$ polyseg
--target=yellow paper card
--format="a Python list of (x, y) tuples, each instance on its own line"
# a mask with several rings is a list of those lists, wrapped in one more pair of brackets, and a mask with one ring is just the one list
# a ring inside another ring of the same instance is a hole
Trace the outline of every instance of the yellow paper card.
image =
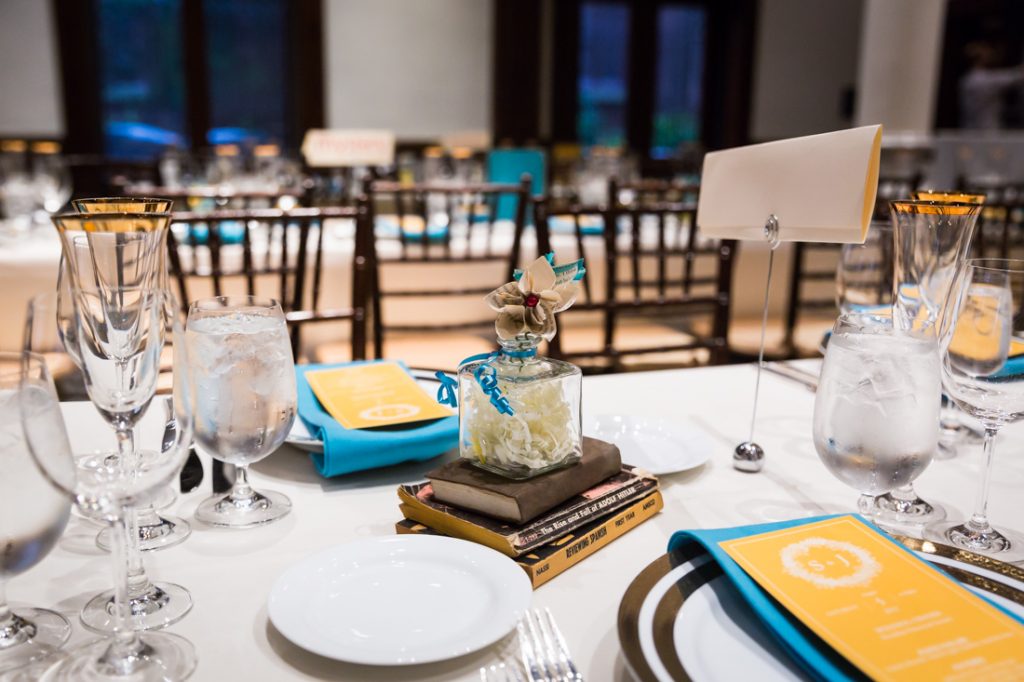
[(811, 630), (874, 680), (980, 680), (1024, 678), (1024, 626), (950, 579), (928, 567), (909, 552), (904, 551), (856, 519), (848, 516), (720, 543), (722, 548), (762, 587)]
[(423, 421), (451, 416), (452, 411), (437, 403), (399, 364), (392, 362), (380, 362), (307, 372), (305, 376), (313, 392), (325, 410), (345, 428), (352, 429), (377, 427)]

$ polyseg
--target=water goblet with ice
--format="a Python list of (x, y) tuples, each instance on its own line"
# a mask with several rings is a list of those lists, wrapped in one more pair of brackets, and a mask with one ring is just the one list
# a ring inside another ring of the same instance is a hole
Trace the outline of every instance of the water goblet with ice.
[(191, 360), (189, 368), (197, 393), (195, 441), (198, 448), (218, 460), (236, 465), (236, 478), (228, 495), (215, 495), (198, 505), (196, 519), (211, 525), (244, 528), (272, 522), (286, 515), (291, 509), (291, 501), (284, 495), (274, 491), (254, 491), (248, 480), (248, 465), (264, 458), (276, 450), (285, 440), (295, 419), (297, 398), (295, 373), (290, 341), (282, 309), (276, 301), (249, 296), (204, 298), (191, 304), (186, 327)]
[(816, 395), (813, 423), (813, 440), (819, 456), (828, 469), (840, 480), (861, 492), (860, 512), (870, 515), (874, 507), (874, 497), (911, 482), (929, 465), (936, 451), (939, 435), (940, 384), (938, 347), (934, 334), (895, 331), (890, 317), (846, 312), (837, 321), (827, 348)]

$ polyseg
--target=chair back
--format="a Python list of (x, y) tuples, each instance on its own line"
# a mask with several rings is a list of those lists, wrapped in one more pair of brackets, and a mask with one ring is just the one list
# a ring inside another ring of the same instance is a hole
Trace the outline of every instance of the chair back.
[[(700, 237), (696, 225), (696, 198), (682, 200), (658, 199), (653, 196), (625, 205), (619, 201), (621, 187), (613, 179), (609, 184), (609, 200), (605, 207), (574, 206), (558, 208), (542, 200), (538, 205), (538, 243), (541, 250), (550, 250), (553, 227), (566, 222), (581, 254), (585, 252), (588, 240), (593, 240), (593, 224), (600, 225), (599, 237), (603, 260), (603, 294), (595, 295), (595, 282), (584, 286), (579, 299), (562, 317), (588, 311), (599, 311), (602, 333), (601, 347), (595, 351), (567, 352), (558, 336), (551, 343), (551, 355), (568, 359), (604, 359), (609, 363), (604, 369), (621, 369), (623, 357), (707, 349), (710, 364), (729, 362), (728, 332), (731, 297), (732, 264), (736, 248), (733, 240), (708, 240)], [(682, 322), (686, 335), (681, 342), (654, 346), (628, 346), (615, 338), (621, 322), (627, 315), (657, 312), (659, 318)]]
[[(368, 223), (373, 236), (369, 239), (370, 289), (375, 357), (382, 358), (385, 338), (389, 331), (418, 332), (469, 330), (493, 325), (493, 313), (482, 319), (453, 321), (444, 314), (444, 302), (459, 297), (482, 297), (511, 279), (520, 257), (531, 178), (524, 176), (517, 185), (492, 183), (468, 185), (428, 184), (409, 185), (386, 181), (371, 182), (368, 203)], [(438, 311), (437, 320), (393, 325), (382, 314), (382, 301), (385, 297), (413, 301), (432, 316)], [(417, 275), (404, 278), (417, 283), (400, 286), (387, 286), (381, 270), (404, 269)], [(500, 220), (498, 214), (499, 205), (506, 199), (514, 201), (512, 220)]]
[[(198, 280), (206, 283), (207, 295), (219, 296), (229, 294), (268, 295), (279, 301), (289, 324), (294, 354), (298, 357), (301, 350), (300, 329), (308, 323), (347, 320), (351, 322), (352, 359), (365, 359), (365, 310), (367, 290), (366, 257), (368, 246), (367, 203), (363, 200), (353, 207), (321, 208), (227, 210), (208, 212), (174, 212), (168, 240), (170, 269), (177, 282), (178, 292), (183, 306), (195, 298), (191, 290)], [(347, 220), (352, 222), (351, 298), (349, 305), (327, 308), (321, 306), (327, 220)]]
[(965, 191), (985, 195), (985, 201), (979, 216), (971, 246), (972, 257), (1020, 258), (1024, 249), (1024, 185), (1017, 183), (985, 183), (970, 185)]

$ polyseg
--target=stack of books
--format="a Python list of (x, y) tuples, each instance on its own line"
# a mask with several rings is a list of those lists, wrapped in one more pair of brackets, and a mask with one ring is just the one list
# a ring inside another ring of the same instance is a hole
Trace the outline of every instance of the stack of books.
[(656, 477), (642, 470), (621, 462), (616, 446), (587, 437), (582, 460), (578, 465), (524, 481), (512, 481), (484, 471), (463, 460), (453, 461), (426, 475), (429, 482), (399, 486), (398, 493), (403, 520), (396, 524), (397, 533), (448, 535), (486, 545), (513, 558), (527, 573), (537, 588), (659, 512), (664, 505)]

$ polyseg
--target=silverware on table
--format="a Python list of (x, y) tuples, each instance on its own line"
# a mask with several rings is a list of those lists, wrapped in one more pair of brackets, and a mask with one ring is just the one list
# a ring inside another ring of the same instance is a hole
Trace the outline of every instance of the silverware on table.
[(532, 609), (526, 613), (517, 625), (517, 630), (523, 664), (531, 682), (583, 682), (583, 677), (573, 662), (566, 643), (549, 609)]
[(507, 666), (504, 662), (480, 668), (480, 674), (481, 682), (526, 682), (519, 668), (518, 664), (514, 664)]

